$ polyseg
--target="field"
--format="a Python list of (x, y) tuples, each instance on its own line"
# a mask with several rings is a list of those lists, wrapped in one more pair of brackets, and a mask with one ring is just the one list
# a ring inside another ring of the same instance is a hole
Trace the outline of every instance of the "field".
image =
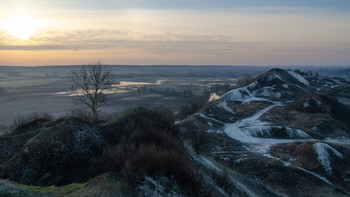
[[(238, 77), (247, 74), (254, 76), (268, 69), (265, 67), (251, 67), (197, 66), (113, 66), (113, 72), (116, 76), (116, 83), (108, 93), (108, 99), (105, 104), (100, 110), (105, 113), (110, 114), (116, 114), (130, 107), (137, 106), (144, 106), (150, 108), (166, 107), (176, 112), (180, 106), (191, 101), (197, 95), (201, 95), (204, 91), (209, 89), (215, 85), (219, 86), (228, 85), (233, 88), (238, 78)], [(74, 66), (53, 66), (49, 67), (0, 67), (0, 128), (10, 125), (13, 120), (19, 115), (23, 116), (35, 112), (42, 113), (46, 112), (56, 117), (64, 115), (71, 110), (76, 108), (83, 107), (73, 99), (69, 92), (71, 85), (68, 75), (70, 71), (74, 69)]]
[[(144, 106), (150, 108), (166, 107), (170, 109), (174, 112), (178, 111), (181, 106), (190, 102), (198, 95), (202, 95), (205, 90), (222, 94), (224, 91), (235, 87), (238, 79), (248, 75), (254, 77), (270, 69), (272, 67), (236, 66), (112, 66), (112, 70), (116, 77), (116, 81), (111, 90), (108, 91), (108, 99), (103, 107), (99, 108), (101, 112), (112, 115), (134, 106)], [(19, 115), (24, 116), (35, 112), (42, 113), (46, 112), (56, 117), (62, 116), (73, 109), (84, 107), (79, 103), (77, 103), (69, 93), (71, 85), (68, 75), (76, 66), (13, 67), (12, 67), (0, 66), (0, 128), (10, 125), (15, 118)], [(330, 70), (325, 67), (317, 70), (329, 74)], [(304, 67), (304, 71), (316, 69), (312, 67)]]

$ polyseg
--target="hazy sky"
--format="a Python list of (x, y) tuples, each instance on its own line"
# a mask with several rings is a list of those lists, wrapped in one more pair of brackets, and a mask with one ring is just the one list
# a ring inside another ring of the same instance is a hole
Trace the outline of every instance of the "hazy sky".
[(221, 65), (350, 65), (350, 0), (215, 0), (98, 0), (44, 0), (8, 1), (0, 0), (0, 65), (45, 65), (78, 64), (99, 60), (109, 64), (137, 64), (146, 65), (150, 64)]

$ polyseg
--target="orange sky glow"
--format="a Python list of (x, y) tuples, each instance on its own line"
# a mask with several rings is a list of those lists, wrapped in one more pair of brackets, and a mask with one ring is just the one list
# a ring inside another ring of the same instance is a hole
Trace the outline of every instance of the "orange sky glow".
[(109, 64), (166, 65), (296, 65), (350, 65), (350, 13), (324, 7), (308, 7), (254, 6), (234, 7), (236, 6), (210, 8), (210, 7), (197, 8), (169, 7), (165, 9), (154, 7), (130, 6), (121, 7), (115, 6), (97, 8), (87, 6), (82, 8), (73, 5), (44, 3), (39, 0), (32, 0), (26, 5), (17, 0), (10, 3), (0, 3), (0, 65), (19, 65), (24, 66), (81, 64), (86, 62), (99, 60)]

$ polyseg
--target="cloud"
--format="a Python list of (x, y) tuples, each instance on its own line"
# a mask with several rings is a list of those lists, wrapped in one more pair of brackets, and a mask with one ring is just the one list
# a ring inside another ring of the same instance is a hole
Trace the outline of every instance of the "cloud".
[(93, 0), (77, 0), (73, 1), (69, 0), (52, 1), (48, 3), (47, 1), (43, 0), (31, 0), (34, 2), (39, 2), (42, 4), (48, 4), (55, 7), (83, 9), (115, 9), (134, 8), (157, 9), (203, 9), (224, 8), (257, 7), (266, 7), (270, 6), (283, 7), (318, 7), (329, 8), (348, 9), (350, 8), (350, 4), (349, 0), (335, 0), (331, 1), (327, 0), (292, 0), (248, 0), (222, 0), (218, 1), (208, 0), (175, 0), (177, 1), (169, 0), (127, 0), (129, 1), (121, 0), (101, 0), (97, 1)]
[(234, 42), (231, 37), (220, 35), (200, 35), (171, 33), (163, 33), (153, 34), (140, 32), (105, 30), (59, 31), (52, 30), (50, 31), (41, 32), (26, 41), (21, 41), (12, 37), (9, 38), (0, 33), (0, 50), (23, 50), (27, 51), (34, 50), (92, 50), (115, 49), (131, 49), (150, 50), (157, 53), (171, 53), (181, 51), (198, 51), (219, 53), (226, 52), (238, 47), (253, 47), (259, 44), (255, 42)]

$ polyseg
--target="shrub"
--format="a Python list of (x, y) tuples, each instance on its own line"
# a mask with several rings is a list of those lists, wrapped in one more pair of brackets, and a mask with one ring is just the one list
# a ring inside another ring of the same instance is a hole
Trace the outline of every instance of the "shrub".
[(0, 136), (0, 152), (3, 154), (0, 154), (0, 163), (4, 163), (14, 155), (16, 151), (18, 151), (23, 145), (28, 140), (36, 134), (36, 132), (32, 132), (39, 128), (45, 123), (52, 120), (52, 116), (47, 113), (33, 113), (28, 115), (19, 115), (13, 120), (12, 124), (8, 127), (3, 127), (3, 133), (4, 135)]
[(45, 120), (50, 121), (48, 120), (53, 120), (53, 116), (51, 114), (47, 113), (38, 113), (36, 112), (31, 114), (25, 115), (18, 115), (13, 121), (11, 127), (10, 125), (10, 130), (17, 129), (21, 129), (27, 125), (32, 122), (41, 120)]
[(239, 78), (238, 79), (236, 83), (236, 87), (238, 88), (246, 86), (250, 81), (254, 79), (255, 78), (250, 75), (245, 75)]
[(191, 115), (202, 109), (209, 100), (210, 96), (210, 92), (206, 91), (201, 95), (199, 96), (195, 96), (193, 100), (190, 102), (181, 106), (178, 113), (177, 114), (177, 119), (183, 119), (190, 115)]
[(13, 137), (6, 137), (8, 138), (1, 139), (0, 144), (0, 149), (1, 153), (0, 158), (0, 164), (3, 163), (4, 163), (14, 155), (16, 150), (15, 151), (14, 142), (15, 138)]
[(190, 165), (190, 161), (186, 151), (178, 139), (178, 129), (174, 126), (173, 117), (167, 110), (150, 111), (144, 108), (138, 108), (122, 114), (116, 122), (109, 126), (108, 130), (109, 134), (115, 133), (109, 136), (119, 142), (103, 152), (102, 156), (93, 158), (91, 162), (92, 166), (96, 173), (110, 172), (114, 172), (118, 173), (125, 178), (131, 187), (135, 186), (142, 181), (145, 175), (151, 176), (155, 178), (164, 177), (175, 180), (180, 187), (187, 188), (184, 190), (200, 193), (201, 181)]
[(98, 173), (107, 172), (117, 172), (122, 175), (131, 187), (135, 186), (143, 180), (144, 174), (156, 178), (163, 177), (167, 177), (176, 181), (179, 186), (184, 187), (187, 191), (191, 191), (194, 193), (200, 193), (201, 187), (201, 180), (199, 174), (192, 169), (188, 158), (184, 150), (180, 146), (175, 149), (169, 149), (154, 145), (141, 145), (137, 147), (133, 144), (116, 146), (105, 151), (101, 157), (95, 158), (91, 161), (94, 168)]
[(97, 112), (99, 113), (94, 114), (89, 110), (88, 110), (85, 108), (76, 108), (69, 111), (66, 111), (66, 116), (70, 116), (75, 117), (85, 122), (92, 123), (101, 121), (103, 122), (108, 120), (111, 119), (111, 116), (112, 115), (101, 112)]
[(186, 132), (186, 137), (189, 138), (192, 144), (192, 146), (198, 155), (204, 152), (206, 147), (207, 147), (207, 143), (209, 142), (209, 139), (206, 134), (208, 134), (203, 130), (193, 129)]

